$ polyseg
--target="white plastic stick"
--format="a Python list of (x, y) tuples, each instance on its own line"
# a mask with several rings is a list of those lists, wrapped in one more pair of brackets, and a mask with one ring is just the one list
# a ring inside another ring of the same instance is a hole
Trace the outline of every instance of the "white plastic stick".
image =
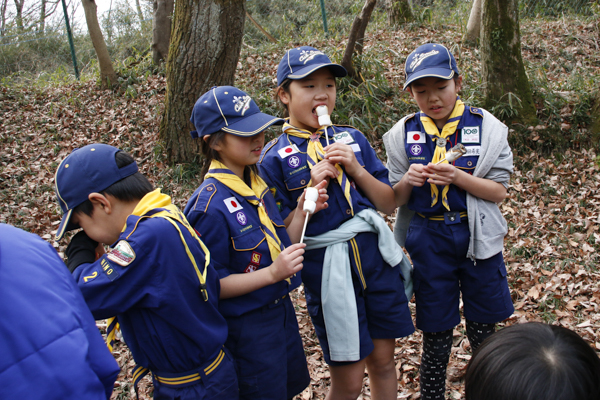
[(306, 214), (304, 224), (301, 236), (300, 243), (303, 243), (305, 232), (307, 225), (308, 219), (310, 214), (313, 214), (316, 208), (316, 201), (318, 200), (319, 194), (318, 190), (313, 187), (309, 187), (306, 191), (304, 199), (303, 211), (307, 213)]

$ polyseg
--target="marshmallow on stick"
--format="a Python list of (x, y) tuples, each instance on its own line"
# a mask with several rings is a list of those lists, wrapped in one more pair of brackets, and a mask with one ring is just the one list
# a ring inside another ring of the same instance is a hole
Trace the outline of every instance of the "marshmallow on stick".
[(466, 154), (467, 150), (466, 150), (465, 146), (460, 143), (458, 143), (458, 144), (454, 146), (447, 152), (446, 153), (444, 158), (436, 163), (436, 165), (437, 165), (441, 163), (445, 160), (446, 160), (450, 163), (454, 162), (457, 159), (461, 157)]
[(316, 207), (316, 202), (319, 197), (319, 190), (313, 187), (309, 187), (306, 191), (304, 200), (303, 211), (307, 213), (305, 217), (305, 220), (301, 236), (300, 243), (303, 243), (305, 232), (307, 225), (309, 214), (314, 214)]
[(321, 126), (325, 126), (325, 130), (326, 142), (328, 146), (329, 144), (328, 136), (327, 133), (326, 128), (327, 126), (331, 126), (332, 124), (329, 113), (328, 112), (328, 107), (325, 105), (321, 105), (316, 108), (316, 112), (318, 117), (318, 121)]

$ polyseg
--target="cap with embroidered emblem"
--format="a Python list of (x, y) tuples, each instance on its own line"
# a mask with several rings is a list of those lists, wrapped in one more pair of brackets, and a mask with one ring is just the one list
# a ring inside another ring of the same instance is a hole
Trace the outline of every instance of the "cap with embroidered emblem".
[(90, 193), (101, 192), (122, 179), (138, 172), (138, 167), (136, 161), (121, 168), (116, 164), (115, 155), (122, 150), (112, 146), (98, 143), (88, 145), (74, 150), (60, 163), (55, 174), (55, 192), (63, 215), (54, 240), (59, 241), (66, 232), (79, 227), (70, 221), (73, 209), (87, 200)]
[(198, 99), (193, 108), (190, 120), (193, 124), (196, 130), (191, 132), (192, 138), (200, 138), (217, 132), (221, 130), (239, 136), (253, 136), (263, 131), (273, 124), (283, 124), (283, 119), (260, 112), (259, 108), (252, 98), (245, 92), (232, 86), (221, 86), (212, 88)]
[(304, 46), (288, 50), (280, 62), (277, 73), (277, 85), (280, 86), (285, 79), (290, 79), (295, 80), (304, 78), (318, 69), (325, 67), (329, 67), (335, 77), (343, 77), (347, 75), (346, 69), (342, 66), (338, 64), (332, 63), (328, 56), (313, 47), (307, 46)]
[(408, 56), (405, 66), (405, 75), (406, 79), (403, 89), (404, 91), (413, 81), (426, 77), (438, 77), (442, 79), (450, 79), (459, 74), (455, 59), (449, 50), (444, 45), (433, 43), (427, 43), (419, 47)]

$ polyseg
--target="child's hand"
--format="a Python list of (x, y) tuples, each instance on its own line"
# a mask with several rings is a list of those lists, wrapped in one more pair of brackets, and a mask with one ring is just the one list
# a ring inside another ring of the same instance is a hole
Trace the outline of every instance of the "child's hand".
[(326, 152), (325, 159), (328, 160), (334, 164), (338, 163), (344, 166), (347, 174), (351, 176), (355, 176), (355, 174), (360, 172), (364, 169), (358, 162), (355, 155), (354, 151), (350, 145), (339, 143), (334, 143), (324, 148)]
[(312, 182), (319, 182), (326, 181), (325, 188), (326, 188), (328, 184), (330, 179), (336, 179), (339, 172), (331, 162), (327, 160), (322, 160), (317, 163), (311, 170), (311, 178)]
[(423, 175), (427, 180), (428, 183), (437, 185), (441, 186), (445, 186), (454, 183), (458, 173), (456, 168), (450, 164), (444, 163), (436, 165), (430, 162), (423, 170)]
[(427, 179), (424, 175), (425, 166), (421, 164), (411, 164), (409, 169), (406, 173), (404, 179), (406, 179), (409, 184), (414, 187), (422, 187)]
[[(318, 212), (329, 207), (327, 202), (328, 198), (327, 189), (328, 181), (323, 180), (314, 186), (319, 192), (319, 196), (316, 202), (316, 206), (315, 210), (313, 214)], [(306, 188), (298, 200), (298, 204), (297, 209), (302, 211), (303, 219), (306, 214), (303, 210), (304, 208), (304, 203), (306, 192)]]
[(270, 267), (271, 274), (274, 282), (279, 282), (292, 276), (300, 271), (303, 267), (302, 261), (303, 261), (304, 248), (307, 245), (303, 243), (293, 244), (282, 251)]

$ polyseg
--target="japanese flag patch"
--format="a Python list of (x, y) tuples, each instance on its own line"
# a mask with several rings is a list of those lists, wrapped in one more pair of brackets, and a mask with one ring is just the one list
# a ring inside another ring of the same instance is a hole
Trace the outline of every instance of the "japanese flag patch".
[(298, 153), (299, 151), (295, 144), (293, 144), (278, 150), (278, 153), (282, 159), (294, 154)]
[(129, 265), (136, 257), (135, 253), (130, 244), (124, 240), (120, 240), (115, 246), (107, 255), (107, 258), (113, 262), (124, 267)]
[(223, 200), (227, 208), (230, 213), (233, 213), (239, 210), (243, 209), (243, 208), (239, 202), (235, 197), (231, 197)]
[(418, 131), (410, 131), (406, 133), (407, 142), (408, 144), (417, 143), (426, 143), (426, 134), (422, 132)]

